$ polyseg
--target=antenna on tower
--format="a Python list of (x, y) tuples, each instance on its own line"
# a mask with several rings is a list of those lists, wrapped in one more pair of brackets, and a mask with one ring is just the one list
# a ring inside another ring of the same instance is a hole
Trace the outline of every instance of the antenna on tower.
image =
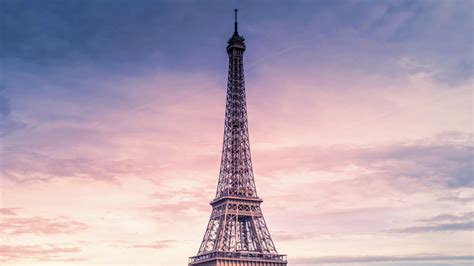
[(238, 28), (237, 15), (238, 9), (234, 9), (235, 15), (234, 29), (234, 33), (238, 33)]

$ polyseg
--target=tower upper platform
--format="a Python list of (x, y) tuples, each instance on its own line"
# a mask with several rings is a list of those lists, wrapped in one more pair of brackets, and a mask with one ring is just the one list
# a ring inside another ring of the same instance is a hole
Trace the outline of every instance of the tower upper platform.
[(228, 40), (227, 51), (230, 54), (233, 49), (240, 50), (243, 52), (246, 48), (245, 45), (245, 41), (244, 37), (240, 36), (238, 32), (238, 27), (237, 14), (238, 10), (236, 9), (234, 10), (235, 14), (234, 31), (234, 32), (230, 39)]

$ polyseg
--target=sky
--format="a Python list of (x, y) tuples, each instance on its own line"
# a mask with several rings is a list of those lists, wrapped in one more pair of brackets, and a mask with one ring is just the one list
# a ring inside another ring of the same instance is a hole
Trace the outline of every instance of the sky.
[(0, 2), (0, 127), (1, 143), (0, 166), (0, 260), (2, 265), (162, 265), (171, 266), (186, 265), (188, 257), (197, 253), (209, 217), (217, 183), (223, 134), (228, 58), (224, 47), (233, 30), (233, 8), (239, 8), (239, 31), (246, 39), (247, 49), (244, 56), (251, 151), (258, 195), (263, 198), (262, 209), (278, 252), (288, 255), (289, 265), (369, 266), (472, 265), (474, 249), (473, 226), (474, 211), (473, 66), (474, 2), (459, 0), (425, 1), (169, 1), (135, 0), (65, 1), (4, 0)]

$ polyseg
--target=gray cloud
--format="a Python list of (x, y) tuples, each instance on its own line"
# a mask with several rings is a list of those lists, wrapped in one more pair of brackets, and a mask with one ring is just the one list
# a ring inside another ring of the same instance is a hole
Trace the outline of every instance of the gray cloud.
[(0, 89), (0, 119), (4, 119), (6, 117), (10, 114), (10, 107), (8, 99), (7, 99), (3, 94), (4, 89)]
[[(172, 65), (176, 66), (177, 61), (183, 64), (183, 59), (191, 57), (192, 52), (187, 43), (188, 38), (193, 40), (194, 45), (203, 49), (213, 49), (208, 46), (215, 36), (216, 28), (225, 28), (221, 23), (212, 23), (217, 17), (199, 14), (225, 14), (216, 12), (216, 8), (208, 4), (198, 4), (189, 3), (185, 5), (159, 1), (138, 1), (133, 3), (128, 1), (103, 1), (99, 3), (95, 3), (73, 0), (66, 3), (62, 1), (50, 0), (42, 2), (19, 0), (21, 1), (3, 1), (0, 15), (3, 19), (2, 30), (5, 37), (0, 52), (5, 57), (19, 58), (23, 61), (44, 66), (62, 65), (68, 62), (87, 61), (116, 68), (124, 62), (142, 62)], [(228, 28), (232, 28), (231, 19), (226, 19), (230, 22)], [(200, 31), (194, 30), (198, 24)]]
[(380, 149), (363, 151), (360, 157), (362, 165), (367, 164), (370, 168), (377, 169), (380, 174), (387, 178), (407, 178), (422, 182), (436, 186), (441, 185), (449, 188), (468, 187), (472, 185), (474, 181), (472, 174), (472, 163), (474, 152), (474, 146), (468, 145), (436, 145), (418, 145), (407, 145), (393, 146)]
[(470, 255), (459, 256), (439, 255), (406, 255), (402, 256), (332, 256), (324, 257), (302, 258), (296, 258), (291, 260), (291, 264), (303, 264), (340, 263), (358, 263), (381, 262), (412, 262), (433, 261), (431, 262), (440, 261), (471, 261), (474, 257)]
[(27, 124), (24, 123), (19, 121), (12, 120), (8, 119), (10, 120), (0, 120), (0, 137), (4, 137), (16, 131), (23, 129), (27, 127)]
[[(129, 69), (147, 69), (151, 64), (176, 68), (216, 68), (221, 66), (218, 62), (226, 56), (222, 48), (222, 40), (228, 39), (232, 24), (231, 10), (236, 6), (232, 2), (216, 5), (214, 1), (187, 2), (151, 1), (107, 1), (95, 2), (49, 0), (45, 1), (3, 0), (0, 15), (3, 19), (4, 40), (0, 52), (4, 57), (17, 58), (25, 62), (39, 66), (66, 65), (80, 61), (94, 62), (97, 66), (105, 66), (116, 69), (134, 63)], [(472, 3), (468, 1), (379, 1), (375, 4), (367, 1), (291, 1), (278, 1), (273, 6), (262, 2), (243, 1), (239, 3), (242, 18), (241, 29), (251, 40), (262, 45), (255, 47), (255, 59), (285, 48), (307, 44), (303, 62), (335, 62), (339, 68), (347, 65), (383, 73), (388, 76), (400, 71), (394, 62), (401, 57), (407, 56), (434, 64), (435, 78), (440, 82), (452, 84), (466, 82), (472, 71), (471, 35), (464, 32), (472, 32)], [(334, 54), (345, 54), (345, 58), (337, 58)], [(223, 52), (219, 55), (214, 52), (220, 48)], [(358, 54), (347, 54), (355, 49)], [(297, 53), (289, 53), (290, 56), (298, 57)], [(324, 47), (332, 47), (329, 52)], [(197, 54), (194, 48), (200, 49)]]
[(463, 197), (456, 195), (445, 195), (447, 196), (442, 196), (437, 199), (438, 201), (449, 202), (465, 203), (474, 202), (474, 197)]
[(448, 223), (433, 225), (416, 226), (403, 228), (399, 229), (393, 230), (393, 232), (404, 233), (417, 233), (440, 232), (463, 231), (469, 231), (474, 229), (474, 222), (470, 221), (472, 222), (452, 223)]
[(10, 102), (6, 95), (5, 94), (5, 88), (1, 87), (0, 88), (0, 137), (4, 137), (10, 134), (15, 131), (22, 129), (26, 127), (26, 123), (13, 119), (11, 115), (11, 109)]
[(433, 76), (434, 81), (447, 84), (451, 86), (456, 86), (464, 83), (464, 82), (472, 80), (474, 75), (474, 59), (472, 55), (466, 55), (466, 59), (460, 59), (459, 61), (455, 62), (447, 68), (440, 71), (434, 73)]
[(417, 221), (421, 224), (419, 225), (389, 230), (389, 232), (402, 233), (419, 233), (442, 232), (465, 231), (470, 231), (474, 229), (474, 223), (473, 219), (474, 215), (474, 212), (466, 212), (468, 213), (458, 214), (446, 213), (427, 218), (420, 219)]
[(420, 219), (420, 222), (438, 222), (451, 221), (449, 222), (458, 221), (467, 221), (472, 219), (473, 217), (474, 219), (474, 212), (469, 212), (461, 215), (447, 214), (441, 214), (433, 217), (422, 219)]
[[(325, 147), (292, 147), (269, 151), (255, 151), (256, 156), (270, 158), (259, 165), (257, 170), (268, 176), (276, 174), (299, 170), (318, 171), (340, 171), (349, 166), (354, 165), (373, 172), (360, 177), (375, 180), (382, 180), (400, 188), (407, 189), (407, 183), (414, 188), (428, 188), (439, 187), (452, 189), (471, 186), (474, 184), (473, 171), (474, 145), (469, 141), (458, 142), (460, 141), (449, 142), (445, 140), (439, 140), (435, 137), (434, 139), (415, 142), (376, 146), (372, 147), (343, 146)], [(288, 158), (288, 154), (293, 155)]]

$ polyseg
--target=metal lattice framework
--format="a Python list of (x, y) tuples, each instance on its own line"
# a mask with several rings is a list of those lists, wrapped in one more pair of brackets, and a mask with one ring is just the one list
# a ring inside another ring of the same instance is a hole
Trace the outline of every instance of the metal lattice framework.
[(197, 256), (190, 258), (190, 265), (198, 265), (201, 261), (216, 257), (243, 258), (247, 261), (274, 261), (279, 265), (286, 265), (286, 256), (278, 254), (267, 227), (260, 206), (262, 201), (257, 195), (252, 166), (250, 150), (244, 77), (243, 56), (245, 49), (245, 39), (237, 32), (237, 10), (235, 10), (235, 26), (234, 33), (228, 42), (227, 51), (229, 58), (229, 65), (223, 146), (220, 172), (216, 194), (216, 198), (210, 203), (213, 208), (206, 231)]

